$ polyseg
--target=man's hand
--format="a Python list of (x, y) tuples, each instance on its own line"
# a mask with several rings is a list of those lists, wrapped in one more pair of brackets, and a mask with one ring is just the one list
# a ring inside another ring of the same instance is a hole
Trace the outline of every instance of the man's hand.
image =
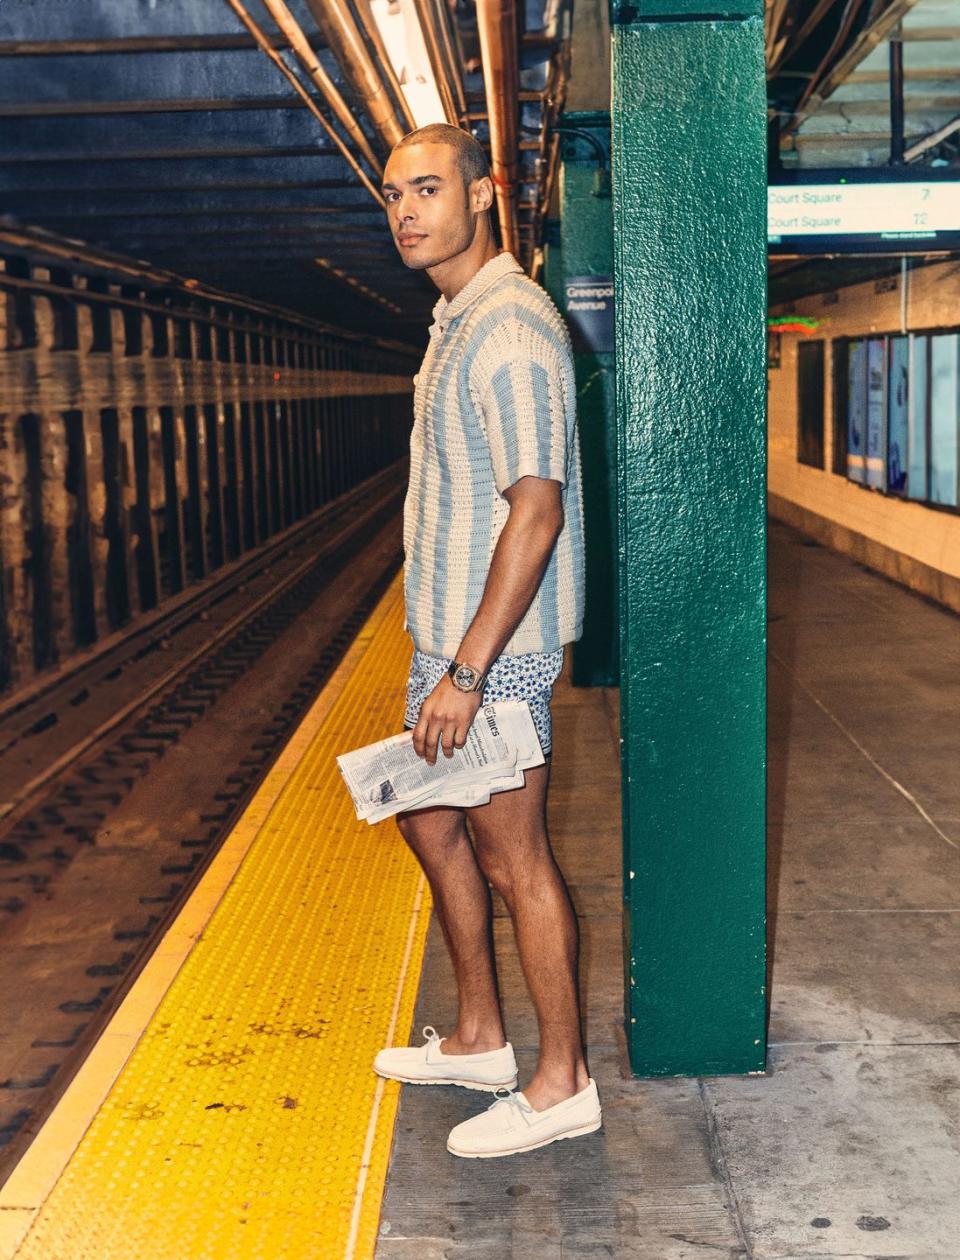
[(417, 754), (425, 759), (429, 765), (434, 765), (437, 759), (438, 743), (442, 743), (444, 755), (452, 758), (455, 748), (463, 747), (470, 728), (481, 705), (482, 696), (480, 692), (468, 693), (459, 691), (448, 676), (444, 676), (422, 704), (418, 722), (413, 731), (413, 745)]
[[(563, 525), (562, 487), (559, 481), (526, 475), (502, 492), (511, 510), (496, 544), (480, 604), (455, 656), (458, 661), (466, 661), (485, 672), (495, 662), (528, 609), (539, 586)], [(481, 704), (481, 694), (460, 692), (446, 674), (424, 702), (413, 735), (414, 750), (431, 765), (436, 764), (438, 743), (441, 739), (445, 756), (452, 757), (455, 748), (462, 747)]]

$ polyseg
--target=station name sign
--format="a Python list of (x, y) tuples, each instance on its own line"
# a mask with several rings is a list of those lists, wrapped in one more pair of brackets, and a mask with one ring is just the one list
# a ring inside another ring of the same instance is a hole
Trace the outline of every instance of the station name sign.
[(922, 180), (915, 176), (932, 174), (928, 171), (909, 172), (913, 178), (882, 180), (845, 176), (822, 182), (806, 182), (827, 172), (805, 171), (803, 181), (771, 185), (768, 189), (768, 244), (772, 253), (881, 252), (909, 252), (926, 249), (956, 249), (960, 243), (960, 180), (935, 178)]
[(581, 352), (610, 353), (614, 352), (614, 283), (612, 274), (594, 274), (570, 277), (565, 280), (565, 310), (575, 349)]

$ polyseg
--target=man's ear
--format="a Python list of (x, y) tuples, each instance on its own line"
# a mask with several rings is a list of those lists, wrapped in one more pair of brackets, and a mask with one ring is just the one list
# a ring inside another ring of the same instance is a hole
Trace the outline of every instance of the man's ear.
[(471, 189), (471, 195), (472, 209), (477, 212), (481, 212), (491, 208), (494, 200), (494, 192), (492, 180), (489, 176), (484, 176), (472, 182)]

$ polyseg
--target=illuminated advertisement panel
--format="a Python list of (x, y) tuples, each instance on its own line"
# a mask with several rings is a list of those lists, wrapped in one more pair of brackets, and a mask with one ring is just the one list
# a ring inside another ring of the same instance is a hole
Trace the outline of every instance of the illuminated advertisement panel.
[(861, 339), (850, 343), (848, 360), (847, 439), (847, 475), (850, 480), (862, 483), (866, 481), (865, 451), (866, 447), (867, 413), (867, 343)]
[(884, 338), (871, 338), (867, 344), (867, 416), (865, 458), (865, 484), (884, 489), (884, 371), (886, 352), (886, 342)]
[(886, 488), (890, 493), (905, 494), (907, 489), (909, 454), (909, 341), (907, 336), (894, 336), (889, 339), (889, 352), (887, 398)]

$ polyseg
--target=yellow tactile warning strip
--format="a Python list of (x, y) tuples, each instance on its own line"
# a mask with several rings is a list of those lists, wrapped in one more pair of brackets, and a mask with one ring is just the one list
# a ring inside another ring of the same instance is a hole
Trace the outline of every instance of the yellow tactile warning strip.
[(402, 629), (402, 598), (395, 582), (374, 620), (365, 649), (348, 677), (330, 682), (336, 697), (295, 765), (234, 878), (153, 1015), (135, 1049), (15, 1253), (17, 1260), (340, 1260), (373, 1256), (399, 1087), (374, 1077), (369, 1065), (378, 1047), (408, 1039), (428, 918), (428, 898), (422, 875), (390, 822), (372, 828), (357, 822), (334, 761), (335, 754), (399, 729), (400, 700), (411, 649)]

